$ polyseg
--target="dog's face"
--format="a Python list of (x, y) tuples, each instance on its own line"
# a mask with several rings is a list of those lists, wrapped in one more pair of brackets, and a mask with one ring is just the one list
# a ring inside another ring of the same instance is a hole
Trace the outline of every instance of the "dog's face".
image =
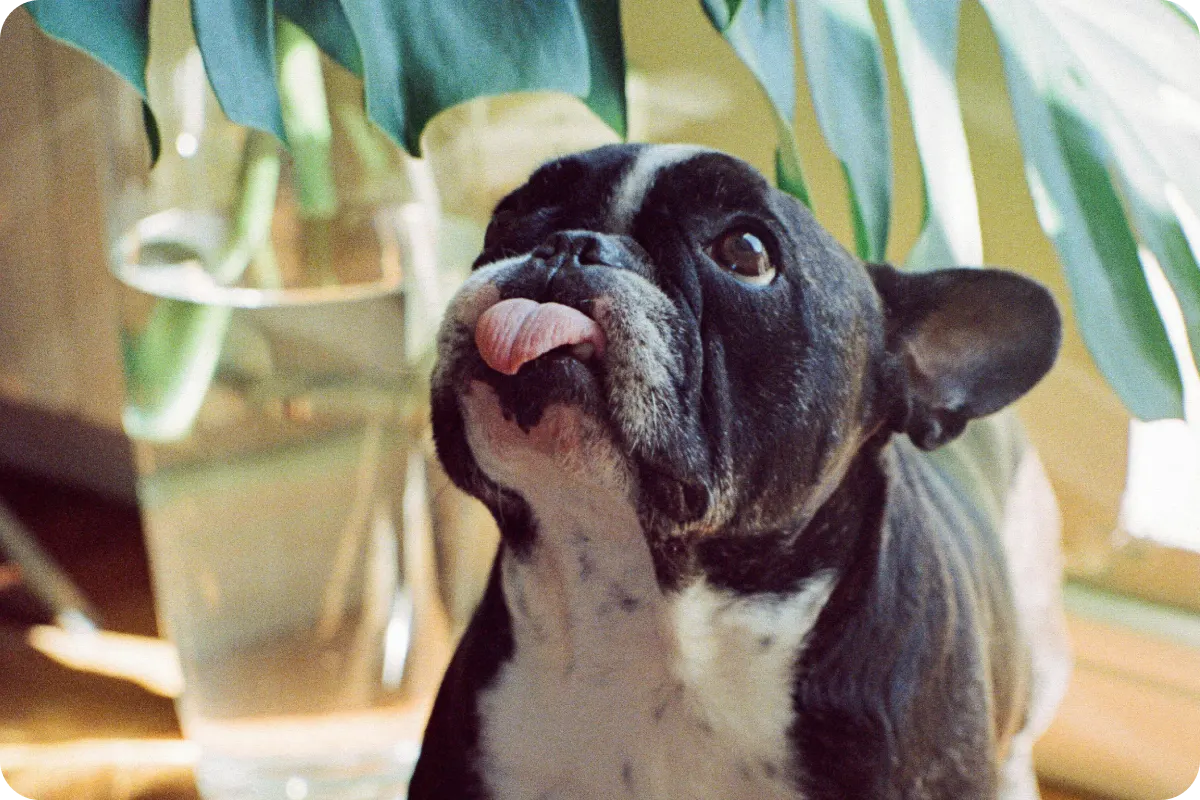
[(1017, 276), (977, 269), (910, 277), (885, 267), (866, 268), (838, 245), (797, 201), (773, 188), (749, 166), (724, 154), (699, 149), (629, 145), (603, 148), (549, 163), (498, 205), (474, 273), (455, 298), (443, 326), (433, 384), (434, 431), (439, 453), (453, 480), (488, 504), (500, 521), (528, 514), (528, 497), (547, 481), (602, 482), (606, 490), (628, 494), (655, 549), (715, 533), (744, 535), (802, 527), (839, 482), (864, 442), (901, 430), (928, 448), (955, 436), (969, 418), (996, 410), (1026, 391), (1049, 367), (1057, 350), (1058, 317), (1045, 291)]

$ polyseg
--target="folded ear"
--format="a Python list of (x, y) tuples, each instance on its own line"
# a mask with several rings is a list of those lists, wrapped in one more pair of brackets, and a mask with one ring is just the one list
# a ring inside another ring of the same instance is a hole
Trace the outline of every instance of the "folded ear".
[(921, 449), (934, 449), (959, 435), (969, 420), (998, 411), (1027, 392), (1049, 371), (1057, 355), (1061, 337), (1061, 319), (1050, 293), (1037, 283), (1014, 273), (990, 269), (955, 269), (922, 273), (905, 273), (883, 264), (869, 267), (888, 319), (886, 344), (894, 366), (887, 390), (897, 395), (902, 412), (897, 415), (896, 428), (907, 433)]

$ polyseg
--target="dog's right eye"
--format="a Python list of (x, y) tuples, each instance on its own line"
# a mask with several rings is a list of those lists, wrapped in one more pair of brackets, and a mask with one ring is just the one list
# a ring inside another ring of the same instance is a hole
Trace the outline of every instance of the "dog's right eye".
[(722, 234), (709, 249), (710, 255), (720, 266), (732, 273), (734, 277), (746, 283), (762, 286), (768, 284), (774, 278), (776, 271), (766, 247), (760, 238), (745, 228), (734, 228)]

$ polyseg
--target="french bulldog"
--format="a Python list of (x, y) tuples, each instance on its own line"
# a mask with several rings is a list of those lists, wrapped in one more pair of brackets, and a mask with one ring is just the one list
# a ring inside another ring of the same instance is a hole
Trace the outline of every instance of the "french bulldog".
[(444, 677), (411, 784), (410, 800), (733, 800), (1038, 797), (1030, 749), (1062, 695), (1069, 664), (1058, 597), (1057, 512), (1040, 463), (1005, 414), (982, 420), (1025, 394), (1054, 363), (1060, 342), (1060, 318), (1049, 293), (1031, 280), (1000, 270), (963, 268), (917, 274), (857, 261), (806, 210), (742, 161), (709, 149), (617, 144), (552, 161), (497, 205), (472, 275), (453, 299), (441, 330), (431, 392), (436, 451), (453, 482), (489, 507), (502, 538), (487, 589)]

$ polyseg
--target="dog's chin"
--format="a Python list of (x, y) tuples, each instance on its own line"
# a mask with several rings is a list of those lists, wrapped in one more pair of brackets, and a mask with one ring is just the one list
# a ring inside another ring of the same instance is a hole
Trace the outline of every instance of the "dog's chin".
[(527, 431), (538, 425), (546, 409), (553, 405), (578, 407), (586, 413), (601, 420), (607, 419), (600, 381), (593, 364), (583, 362), (563, 348), (546, 354), (522, 366), (515, 375), (505, 375), (487, 367), (479, 360), (471, 376), (472, 380), (484, 383), (494, 391), (500, 408), (504, 415)]
[[(604, 415), (597, 413), (599, 389), (589, 368), (574, 359), (556, 357), (542, 368), (577, 373), (577, 381), (556, 380), (553, 384), (530, 379), (535, 375), (498, 376), (502, 379), (471, 379), (460, 401), (468, 445), (480, 469), (489, 479), (531, 500), (540, 493), (569, 485), (610, 491), (622, 495), (629, 495), (630, 473), (627, 459), (618, 447)], [(530, 406), (520, 401), (521, 396), (536, 397), (536, 414), (530, 414)]]

